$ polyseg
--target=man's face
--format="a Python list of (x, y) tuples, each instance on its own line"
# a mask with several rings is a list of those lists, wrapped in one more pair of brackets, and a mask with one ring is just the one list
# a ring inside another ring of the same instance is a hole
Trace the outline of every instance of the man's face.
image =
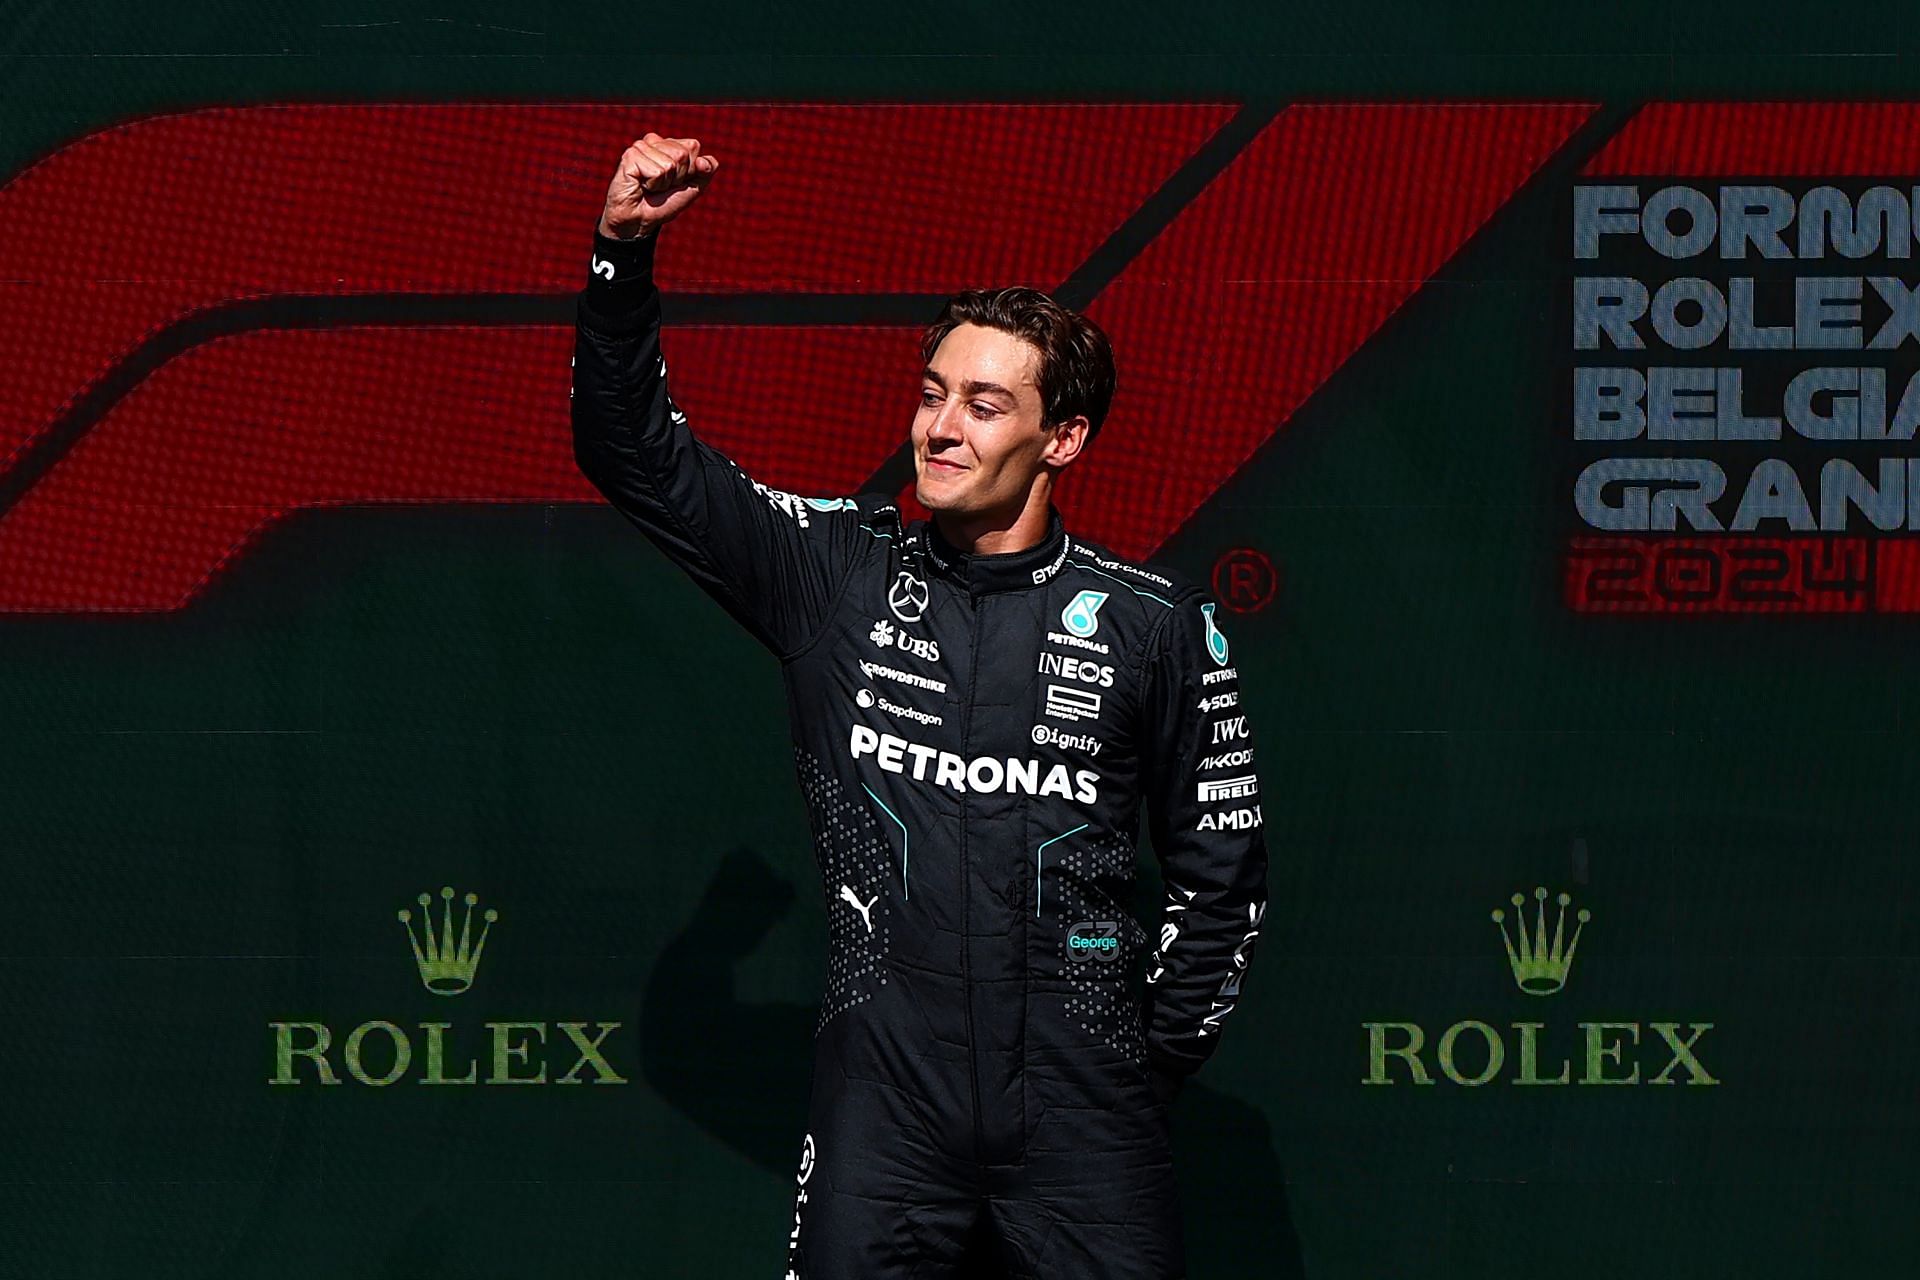
[(920, 402), (911, 431), (917, 478), (916, 497), (928, 510), (967, 514), (1023, 508), (1053, 433), (1042, 430), (1043, 406), (1035, 375), (1040, 355), (1029, 343), (997, 329), (962, 323), (945, 335), (924, 374)]

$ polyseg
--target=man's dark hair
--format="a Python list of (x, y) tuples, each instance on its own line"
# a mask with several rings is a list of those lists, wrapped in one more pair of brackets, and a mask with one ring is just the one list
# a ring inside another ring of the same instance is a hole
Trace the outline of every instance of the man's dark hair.
[(949, 299), (938, 318), (924, 330), (921, 342), (922, 360), (929, 365), (942, 340), (959, 324), (969, 323), (1002, 331), (1031, 344), (1039, 354), (1036, 382), (1043, 402), (1043, 425), (1052, 426), (1081, 414), (1089, 422), (1088, 443), (1097, 435), (1112, 401), (1116, 374), (1109, 338), (1093, 321), (1063, 306), (1039, 290), (1021, 285), (995, 289), (965, 290)]

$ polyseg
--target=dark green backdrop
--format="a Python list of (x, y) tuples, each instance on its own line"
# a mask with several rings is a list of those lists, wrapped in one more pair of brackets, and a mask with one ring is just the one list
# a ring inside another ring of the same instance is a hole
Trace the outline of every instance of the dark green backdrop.
[[(289, 521), (189, 610), (157, 618), (0, 617), (0, 1274), (39, 1277), (775, 1275), (786, 1234), (824, 932), (773, 663), (608, 510), (569, 506), (307, 513)], [(1564, 277), (1563, 174), (1531, 183), (1161, 553), (1201, 577), (1227, 547), (1257, 546), (1284, 567), (1280, 599), (1228, 628), (1259, 732), (1275, 902), (1248, 997), (1220, 1055), (1177, 1110), (1196, 1276), (1893, 1275), (1912, 1264), (1916, 1016), (1909, 624), (1896, 619), (1601, 619), (1567, 614), (1557, 596), (1566, 504), (1553, 475), (1554, 290)], [(1018, 3), (770, 5), (153, 6), (74, 0), (11, 7), (0, 64), (0, 169), (9, 174), (76, 137), (133, 116), (221, 103), (555, 98), (1593, 100), (1621, 116), (1646, 99), (1912, 97), (1920, 88), (1912, 5), (1764, 12), (1755, 4), (1107, 6), (1097, 16)], [(442, 1021), (470, 1055), (488, 1019), (622, 1022), (606, 1044), (622, 1088), (273, 1087), (273, 1021)], [(1508, 1069), (1488, 1085), (1368, 1086), (1368, 1022), (1419, 1022), (1430, 1042), (1463, 1018), (1507, 1028)], [(447, 1001), (421, 989), (394, 909), (446, 883), (501, 911), (475, 991)], [(1541, 1000), (1517, 991), (1488, 911), (1538, 883), (1593, 911), (1566, 991)], [(1543, 1072), (1580, 1053), (1577, 1022), (1639, 1022), (1636, 1087), (1510, 1085), (1521, 1020), (1543, 1021)], [(1695, 1047), (1718, 1085), (1644, 1084), (1666, 1063), (1651, 1022), (1713, 1023)], [(691, 651), (743, 673), (725, 688), (673, 678)], [(725, 777), (728, 804), (690, 803)]]

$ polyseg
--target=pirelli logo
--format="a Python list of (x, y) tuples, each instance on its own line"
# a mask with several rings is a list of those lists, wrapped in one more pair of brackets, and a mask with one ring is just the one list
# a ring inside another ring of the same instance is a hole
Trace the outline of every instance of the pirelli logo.
[(1250, 774), (1237, 777), (1212, 781), (1201, 781), (1198, 785), (1198, 802), (1206, 803), (1250, 797), (1257, 794), (1257, 776)]

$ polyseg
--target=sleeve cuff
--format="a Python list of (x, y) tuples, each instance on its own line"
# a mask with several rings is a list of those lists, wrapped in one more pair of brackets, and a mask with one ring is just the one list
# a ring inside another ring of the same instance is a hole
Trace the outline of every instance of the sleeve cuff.
[(587, 303), (594, 312), (611, 318), (624, 316), (637, 311), (654, 292), (653, 263), (657, 234), (632, 239), (620, 240), (607, 237), (596, 228), (585, 293)]

